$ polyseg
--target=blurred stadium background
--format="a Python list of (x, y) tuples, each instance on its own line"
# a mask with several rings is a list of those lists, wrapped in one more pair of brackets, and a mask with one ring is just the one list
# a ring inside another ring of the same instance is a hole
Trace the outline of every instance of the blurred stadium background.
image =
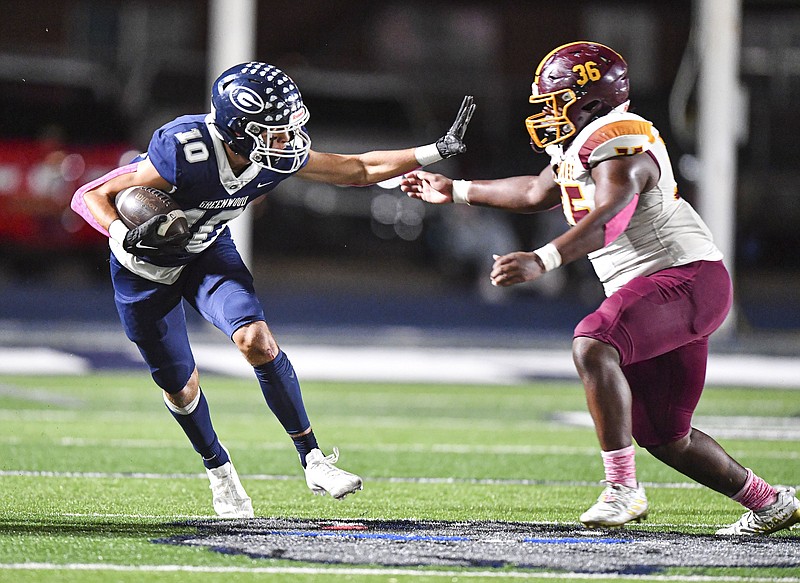
[[(697, 131), (697, 43), (693, 41), (701, 0), (642, 1), (608, 0), (562, 3), (533, 0), (386, 0), (308, 0), (301, 2), (255, 1), (255, 58), (277, 64), (297, 81), (312, 115), (309, 128), (315, 149), (342, 152), (410, 146), (433, 141), (449, 126), (464, 94), (474, 94), (479, 108), (467, 134), (469, 153), (435, 167), (455, 177), (488, 178), (539, 171), (548, 160), (530, 151), (524, 122), (533, 69), (547, 50), (582, 37), (610, 44), (630, 61), (633, 109), (655, 122), (670, 147), (683, 197), (713, 210), (714, 201), (701, 201)], [(105, 241), (68, 209), (73, 190), (146, 146), (154, 128), (180, 114), (207, 111), (212, 0), (0, 0), (0, 311), (0, 344), (122, 342), (108, 279)], [(396, 190), (324, 187), (293, 179), (252, 211), (251, 262), (270, 323), (279, 338), (362, 342), (568, 346), (572, 326), (603, 298), (588, 262), (579, 262), (519, 289), (499, 290), (487, 285), (491, 254), (536, 246), (564, 228), (561, 215), (511, 216), (485, 209), (424, 207)], [(739, 79), (744, 97), (731, 123), (742, 129), (736, 153), (734, 249), (737, 301), (736, 322), (716, 343), (717, 350), (795, 355), (800, 345), (800, 229), (800, 171), (796, 138), (800, 133), (800, 4), (796, 1), (730, 0), (742, 10)], [(722, 105), (739, 98), (722, 90), (715, 98)], [(226, 35), (241, 35), (232, 14)], [(240, 2), (229, 0), (215, 5), (233, 12)], [(197, 334), (209, 332), (198, 320)]]

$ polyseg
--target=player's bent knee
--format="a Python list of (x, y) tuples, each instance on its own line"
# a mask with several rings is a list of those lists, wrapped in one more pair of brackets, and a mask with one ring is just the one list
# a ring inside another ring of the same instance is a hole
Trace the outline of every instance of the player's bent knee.
[(173, 394), (179, 393), (185, 387), (187, 376), (191, 373), (191, 369), (182, 363), (172, 366), (151, 366), (151, 375), (156, 384), (163, 390), (168, 393)]
[(615, 349), (610, 345), (596, 339), (587, 337), (577, 337), (573, 339), (572, 352), (574, 362), (579, 372), (589, 371), (597, 367), (615, 364), (619, 365), (619, 356)]
[(672, 465), (678, 459), (685, 454), (691, 444), (691, 432), (680, 438), (656, 445), (644, 445), (644, 448), (652, 455), (663, 462)]
[(265, 322), (261, 321), (257, 321), (243, 326), (237, 330), (233, 335), (233, 339), (237, 347), (250, 364), (256, 366), (272, 360), (277, 356), (279, 350), (275, 341)]
[(150, 370), (151, 376), (156, 384), (164, 391), (172, 394), (181, 391), (190, 379), (196, 368), (191, 354), (186, 358), (170, 361), (168, 352), (160, 345), (154, 347), (143, 344), (139, 344), (140, 351)]

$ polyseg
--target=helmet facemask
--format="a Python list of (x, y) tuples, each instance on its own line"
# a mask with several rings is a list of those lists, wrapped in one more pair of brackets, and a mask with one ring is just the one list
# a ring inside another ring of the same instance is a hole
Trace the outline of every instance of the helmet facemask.
[[(310, 138), (304, 129), (304, 125), (309, 119), (307, 108), (303, 107), (292, 114), (289, 124), (277, 126), (264, 124), (254, 121), (247, 121), (242, 131), (253, 141), (248, 157), (252, 162), (270, 170), (281, 173), (293, 173), (299, 169), (308, 154), (311, 144)], [(292, 160), (288, 167), (281, 162), (285, 160)], [(281, 147), (273, 147), (274, 142), (279, 142)]]
[(547, 146), (565, 141), (577, 131), (575, 126), (567, 116), (568, 109), (576, 103), (576, 96), (574, 91), (570, 88), (539, 95), (535, 94), (536, 87), (534, 84), (534, 94), (530, 96), (529, 101), (536, 108), (536, 113), (526, 118), (525, 123), (535, 148), (543, 151)]

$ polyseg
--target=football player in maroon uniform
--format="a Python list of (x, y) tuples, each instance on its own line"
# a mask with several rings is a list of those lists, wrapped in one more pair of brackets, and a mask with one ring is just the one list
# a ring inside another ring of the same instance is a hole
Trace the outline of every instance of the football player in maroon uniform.
[(496, 256), (490, 276), (493, 285), (508, 286), (536, 279), (546, 272), (587, 255), (603, 285), (608, 299), (575, 327), (572, 356), (583, 385), (601, 449), (606, 487), (595, 504), (579, 517), (586, 527), (614, 527), (645, 518), (649, 509), (645, 492), (636, 475), (633, 440), (661, 461), (702, 484), (741, 503), (748, 511), (735, 523), (719, 530), (717, 534), (768, 534), (800, 522), (800, 504), (792, 487), (773, 487), (729, 456), (715, 440), (691, 426), (692, 416), (704, 387), (709, 337), (723, 322), (732, 304), (732, 283), (708, 229), (692, 207), (679, 196), (666, 146), (651, 122), (628, 111), (629, 75), (625, 60), (611, 48), (595, 42), (575, 42), (553, 49), (537, 67), (529, 100), (535, 111), (525, 121), (535, 150), (547, 152), (552, 163), (538, 175), (474, 181), (454, 180), (421, 170), (407, 175), (400, 186), (408, 195), (433, 203), (460, 203), (528, 213), (561, 207), (571, 229), (536, 250)]

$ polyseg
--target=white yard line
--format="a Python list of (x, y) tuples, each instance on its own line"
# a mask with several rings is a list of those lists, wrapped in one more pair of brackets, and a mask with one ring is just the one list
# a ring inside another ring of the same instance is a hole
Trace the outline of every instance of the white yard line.
[(14, 375), (19, 374), (54, 375), (71, 374), (85, 374), (91, 371), (87, 361), (83, 358), (50, 348), (33, 348), (29, 347), (13, 348), (0, 347), (0, 374)]
[[(434, 477), (374, 477), (364, 476), (367, 481), (373, 483), (443, 484), (468, 484), (486, 486), (540, 486), (563, 487), (599, 487), (599, 481), (518, 479)], [(28, 477), (66, 479), (105, 479), (164, 480), (187, 479), (207, 481), (207, 475), (198, 473), (162, 473), (140, 472), (72, 472), (21, 470), (0, 470), (0, 477)], [(302, 475), (263, 474), (239, 474), (242, 479), (248, 481), (302, 481)], [(655, 482), (643, 481), (642, 484), (649, 489), (703, 489), (704, 487), (694, 482)], [(787, 484), (799, 490), (800, 484)], [(710, 527), (714, 525), (687, 525), (691, 526)]]
[[(541, 486), (592, 486), (599, 487), (599, 481), (515, 479), (435, 477), (367, 477), (369, 482), (390, 483), (435, 484), (471, 484), (501, 486), (506, 485)], [(207, 480), (207, 475), (199, 473), (162, 473), (140, 472), (73, 472), (22, 470), (0, 470), (0, 477), (25, 477), (99, 479), (150, 479), (155, 480), (192, 479)], [(295, 475), (265, 474), (240, 474), (241, 479), (256, 481), (281, 481), (302, 480), (302, 474)], [(642, 482), (648, 488), (695, 489), (703, 488), (699, 484), (692, 482), (674, 482), (670, 483)]]
[(644, 575), (604, 574), (561, 572), (509, 571), (432, 570), (388, 568), (384, 569), (344, 567), (228, 567), (175, 565), (131, 565), (94, 563), (0, 563), (0, 570), (15, 571), (97, 571), (151, 573), (176, 573), (250, 574), (363, 576), (390, 577), (439, 577), (454, 580), (462, 578), (529, 579), (542, 579), (619, 580), (699, 583), (712, 582), (739, 583), (800, 583), (800, 578), (794, 577), (780, 578), (688, 575)]
[[(693, 418), (693, 426), (717, 438), (782, 441), (800, 441), (800, 418), (796, 417), (755, 416), (733, 415), (727, 416), (723, 415), (709, 416), (698, 415)], [(593, 428), (593, 422), (590, 415), (587, 411), (567, 411), (554, 413), (554, 420), (570, 426)]]
[[(527, 444), (515, 445), (435, 444), (409, 443), (405, 444), (372, 443), (368, 444), (348, 444), (342, 447), (350, 451), (378, 451), (386, 453), (437, 453), (453, 455), (552, 455), (597, 456), (599, 451), (596, 446), (567, 446)], [(800, 427), (791, 428), (787, 422), (786, 429), (776, 429), (764, 432), (759, 429), (762, 425), (779, 424), (781, 420), (798, 421), (787, 418), (766, 418), (756, 417), (747, 422), (741, 417), (731, 417), (728, 426), (704, 423), (704, 418), (698, 417), (696, 426), (714, 436), (752, 440), (762, 439), (796, 441), (800, 440)], [(89, 438), (72, 436), (58, 436), (48, 440), (36, 435), (35, 441), (63, 447), (90, 447), (144, 449), (164, 449), (186, 446), (184, 439), (171, 440), (134, 438), (120, 439)], [(289, 442), (239, 442), (234, 440), (225, 442), (231, 448), (264, 451), (284, 451)], [(800, 459), (800, 451), (773, 450), (759, 456), (770, 459)], [(27, 442), (27, 438), (16, 435), (0, 435), (0, 445), (17, 445)], [(588, 414), (575, 413), (575, 418), (564, 422), (584, 425), (591, 422)], [(18, 411), (15, 420), (25, 419), (24, 413)], [(720, 417), (718, 423), (723, 423), (726, 418)], [(738, 456), (745, 454), (730, 450)]]
[[(161, 522), (168, 521), (172, 522), (184, 520), (215, 521), (226, 521), (214, 514), (200, 515), (186, 515), (182, 514), (156, 515), (120, 513), (79, 513), (57, 512), (43, 512), (42, 517), (64, 518), (64, 517), (100, 519), (104, 520), (111, 519), (144, 520)], [(681, 523), (650, 522), (638, 524), (635, 529), (645, 531), (659, 531), (664, 528), (683, 529), (688, 528), (714, 530), (719, 528), (719, 524), (681, 522)], [(577, 527), (577, 521), (550, 521), (532, 520), (528, 523), (533, 527), (552, 526)], [(685, 483), (685, 487), (700, 488), (700, 486)], [(255, 516), (255, 520), (266, 517)], [(645, 483), (649, 488), (653, 485)]]

